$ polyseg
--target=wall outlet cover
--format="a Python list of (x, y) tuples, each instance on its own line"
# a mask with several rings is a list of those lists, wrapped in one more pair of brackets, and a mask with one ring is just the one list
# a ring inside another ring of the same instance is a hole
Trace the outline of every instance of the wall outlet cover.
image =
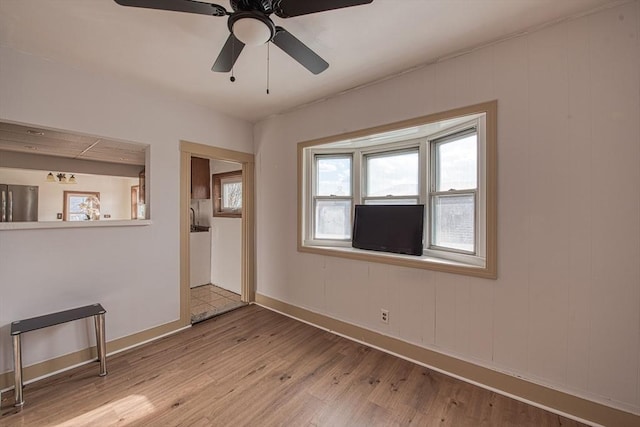
[(388, 324), (389, 322), (389, 310), (385, 309), (381, 309), (381, 315), (380, 319), (382, 323)]

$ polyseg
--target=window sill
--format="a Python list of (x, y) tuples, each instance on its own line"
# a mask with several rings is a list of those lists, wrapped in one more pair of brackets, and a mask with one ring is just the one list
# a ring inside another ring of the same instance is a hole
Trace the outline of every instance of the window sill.
[(230, 213), (224, 212), (217, 212), (213, 214), (213, 217), (217, 217), (236, 218), (241, 218), (243, 214), (239, 213), (234, 213), (228, 212)]
[(38, 222), (8, 222), (0, 223), (0, 231), (34, 229), (56, 229), (79, 228), (113, 227), (147, 226), (152, 224), (151, 220), (100, 220), (98, 221), (60, 221)]
[(312, 253), (320, 255), (339, 257), (371, 262), (383, 263), (387, 264), (438, 271), (477, 277), (493, 279), (497, 279), (497, 273), (496, 268), (492, 269), (485, 266), (476, 266), (449, 260), (425, 256), (416, 256), (382, 252), (357, 249), (352, 247), (333, 247), (309, 245), (298, 245), (298, 252)]

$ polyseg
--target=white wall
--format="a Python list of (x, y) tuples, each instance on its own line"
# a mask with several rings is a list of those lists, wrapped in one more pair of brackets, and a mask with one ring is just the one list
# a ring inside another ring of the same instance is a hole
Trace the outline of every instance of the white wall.
[(194, 232), (190, 233), (189, 240), (190, 250), (189, 254), (190, 266), (190, 287), (192, 288), (211, 283), (211, 231), (206, 232)]
[[(24, 170), (0, 167), (0, 182), (5, 184), (38, 185), (38, 221), (62, 221), (57, 219), (57, 214), (63, 212), (64, 191), (88, 191), (100, 193), (100, 220), (126, 220), (131, 219), (131, 186), (138, 185), (138, 178), (117, 177), (100, 175), (75, 174), (78, 183), (73, 185), (46, 182), (47, 171)], [(109, 219), (104, 218), (105, 215), (110, 215)], [(67, 172), (67, 177), (71, 176)]]
[(212, 220), (211, 237), (212, 235), (211, 260), (211, 283), (235, 293), (241, 294), (241, 269), (242, 253), (241, 249), (242, 239), (242, 235), (241, 218), (236, 218), (214, 217)]
[[(640, 4), (636, 1), (496, 44), (330, 100), (263, 121), (254, 130), (257, 167), (257, 293), (293, 304), (413, 343), (629, 411), (640, 413), (640, 177)], [(488, 280), (296, 252), (296, 143), (491, 100), (498, 99), (499, 280)], [(391, 310), (388, 326), (378, 321), (381, 306)]]
[[(14, 320), (100, 301), (107, 310), (106, 321), (107, 340), (112, 340), (179, 319), (179, 143), (181, 139), (252, 153), (252, 125), (191, 104), (177, 101), (103, 75), (96, 75), (52, 61), (0, 47), (0, 119), (72, 131), (114, 139), (150, 144), (151, 169), (146, 172), (151, 194), (151, 226), (68, 229), (0, 231), (0, 373), (13, 370), (9, 325)], [(83, 321), (25, 334), (23, 358), (25, 366), (85, 348), (92, 341), (90, 328)]]

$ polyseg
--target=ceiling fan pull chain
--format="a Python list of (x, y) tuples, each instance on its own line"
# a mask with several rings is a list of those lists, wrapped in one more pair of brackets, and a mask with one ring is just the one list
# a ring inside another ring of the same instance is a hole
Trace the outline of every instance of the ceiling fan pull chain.
[(270, 49), (269, 42), (267, 42), (267, 76), (266, 89), (266, 93), (269, 94), (269, 81), (270, 61)]
[[(234, 62), (232, 62), (231, 69), (231, 75), (230, 80), (231, 82), (235, 82), (234, 71)], [(233, 40), (231, 47), (232, 58), (235, 58), (235, 40)]]

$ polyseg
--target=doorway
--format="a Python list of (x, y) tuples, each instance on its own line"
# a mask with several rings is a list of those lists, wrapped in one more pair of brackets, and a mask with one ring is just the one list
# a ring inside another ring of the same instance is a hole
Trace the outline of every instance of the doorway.
[[(186, 326), (192, 322), (192, 309), (195, 304), (203, 304), (203, 298), (218, 299), (220, 303), (238, 304), (243, 305), (254, 301), (255, 296), (254, 277), (255, 266), (254, 250), (254, 155), (185, 141), (180, 141), (181, 159), (180, 221), (180, 322)], [(238, 264), (240, 268), (239, 289), (233, 292), (223, 288), (209, 287), (195, 288), (200, 298), (192, 301), (191, 259), (197, 253), (192, 253), (190, 232), (192, 223), (191, 182), (191, 157), (207, 158), (212, 160), (211, 165), (221, 162), (234, 163), (241, 168), (242, 201), (241, 218), (238, 218), (240, 235), (240, 259)], [(206, 313), (201, 317), (195, 317), (197, 321), (210, 316)], [(210, 310), (215, 313), (217, 307)]]
[(214, 159), (204, 159), (192, 156), (192, 167), (191, 180), (192, 198), (190, 202), (191, 221), (190, 244), (190, 278), (191, 322), (196, 323), (235, 309), (248, 304), (241, 300), (242, 218), (242, 164)]

